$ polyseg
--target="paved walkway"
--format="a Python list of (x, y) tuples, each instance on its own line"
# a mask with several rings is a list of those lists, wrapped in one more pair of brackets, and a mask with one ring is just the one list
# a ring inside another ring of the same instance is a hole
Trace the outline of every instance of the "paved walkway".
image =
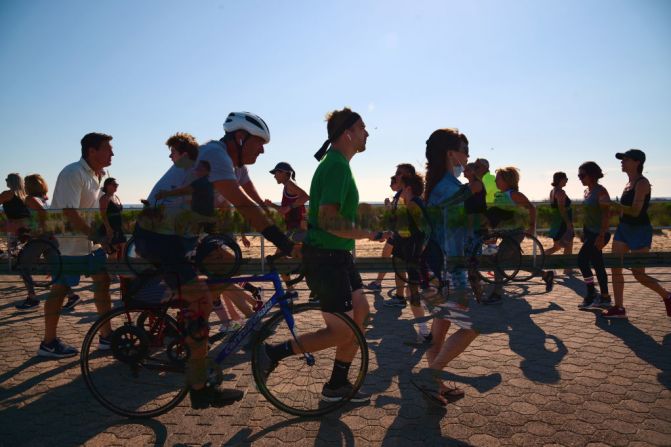
[[(279, 412), (254, 390), (249, 364), (240, 355), (230, 371), (236, 376), (231, 384), (248, 391), (244, 401), (220, 410), (192, 411), (185, 402), (169, 413), (154, 420), (131, 421), (109, 413), (92, 398), (81, 379), (78, 358), (43, 362), (35, 357), (43, 325), (42, 310), (28, 314), (14, 313), (13, 304), (24, 297), (16, 278), (0, 277), (0, 446), (143, 445), (350, 445), (383, 445), (387, 446), (462, 445), (486, 446), (509, 445), (671, 445), (671, 319), (666, 318), (661, 300), (639, 285), (627, 284), (629, 321), (608, 321), (578, 310), (580, 283), (574, 278), (560, 278), (554, 292), (546, 295), (538, 282), (508, 287), (509, 297), (502, 306), (475, 308), (487, 328), (467, 351), (449, 365), (448, 373), (466, 388), (466, 397), (443, 410), (426, 402), (408, 380), (411, 371), (425, 367), (423, 355), (403, 343), (414, 337), (410, 312), (381, 307), (382, 295), (368, 294), (374, 312), (367, 336), (372, 357), (365, 389), (375, 394), (370, 406), (350, 407), (317, 420), (301, 420)], [(88, 327), (95, 319), (91, 292), (82, 287), (84, 302), (60, 321), (60, 336), (69, 343), (80, 344)], [(654, 269), (666, 279), (671, 280), (670, 269)], [(301, 291), (301, 299), (307, 299), (307, 291)]]

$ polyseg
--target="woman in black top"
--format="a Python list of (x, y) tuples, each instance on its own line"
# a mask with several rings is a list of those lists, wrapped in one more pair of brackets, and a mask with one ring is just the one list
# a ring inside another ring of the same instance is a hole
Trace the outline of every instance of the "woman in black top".
[[(613, 253), (624, 254), (629, 252), (638, 253), (649, 253), (652, 243), (652, 228), (647, 211), (650, 202), (651, 188), (649, 181), (642, 175), (644, 163), (646, 159), (644, 152), (637, 149), (631, 149), (623, 153), (617, 153), (615, 157), (621, 161), (622, 171), (628, 175), (628, 182), (623, 192), (620, 202), (620, 221), (615, 234), (612, 249)], [(601, 314), (606, 318), (614, 318), (627, 319), (626, 311), (623, 306), (624, 280), (621, 267), (611, 269), (615, 304)], [(631, 268), (634, 278), (641, 284), (656, 292), (664, 301), (666, 308), (667, 316), (671, 316), (671, 293), (659, 284), (657, 280), (646, 274), (644, 267)]]
[[(568, 255), (572, 254), (573, 248), (574, 229), (573, 224), (573, 214), (571, 204), (571, 200), (567, 195), (563, 189), (566, 185), (568, 180), (566, 173), (560, 171), (553, 174), (552, 189), (549, 196), (551, 205), (551, 227), (548, 235), (553, 239), (554, 243), (552, 247), (545, 250), (545, 255), (550, 255), (562, 249), (564, 254)], [(563, 274), (571, 274), (570, 269), (565, 268)]]
[(7, 219), (6, 231), (8, 236), (8, 250), (10, 254), (15, 250), (18, 242), (18, 233), (20, 229), (27, 226), (27, 220), (30, 216), (30, 212), (25, 203), (26, 198), (26, 194), (22, 177), (16, 173), (12, 173), (7, 176), (6, 181), (8, 189), (0, 193), (0, 202)]
[(102, 189), (103, 194), (99, 200), (100, 211), (105, 232), (105, 236), (108, 243), (115, 251), (117, 260), (121, 259), (126, 238), (123, 230), (122, 213), (123, 207), (119, 199), (115, 194), (118, 188), (118, 184), (115, 179), (110, 177), (105, 180)]

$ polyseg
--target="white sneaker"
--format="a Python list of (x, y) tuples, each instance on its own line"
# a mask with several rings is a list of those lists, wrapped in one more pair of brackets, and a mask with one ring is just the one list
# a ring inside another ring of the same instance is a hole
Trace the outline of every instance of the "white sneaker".
[(495, 245), (488, 245), (482, 250), (482, 254), (485, 255), (490, 256), (494, 255), (498, 253), (498, 247)]

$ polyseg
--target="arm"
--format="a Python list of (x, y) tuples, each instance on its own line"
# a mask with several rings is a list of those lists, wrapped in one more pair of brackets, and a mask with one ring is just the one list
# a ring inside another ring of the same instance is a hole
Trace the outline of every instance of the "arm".
[(99, 207), (102, 220), (103, 224), (105, 227), (107, 237), (110, 238), (113, 236), (113, 230), (109, 222), (107, 214), (107, 208), (110, 198), (106, 195), (102, 195), (99, 200)]
[(605, 188), (602, 188), (601, 192), (600, 192), (598, 197), (599, 201), (599, 205), (602, 211), (601, 216), (602, 216), (600, 230), (596, 240), (595, 241), (595, 245), (600, 251), (605, 245), (605, 235), (609, 228), (610, 208), (611, 203), (609, 195)]
[(193, 193), (193, 187), (189, 185), (182, 187), (171, 190), (162, 190), (158, 192), (155, 196), (157, 200), (160, 200), (167, 197), (173, 197), (178, 196), (189, 195)]
[(274, 209), (278, 212), (281, 208), (281, 206), (277, 205), (268, 199), (267, 199), (263, 201), (265, 205)]
[(536, 208), (528, 199), (525, 195), (520, 192), (515, 191), (511, 195), (511, 199), (518, 205), (528, 210), (529, 216), (529, 224), (528, 233), (533, 234), (535, 229), (536, 223)]
[(309, 196), (304, 190), (294, 183), (290, 181), (287, 185), (287, 189), (290, 194), (298, 196), (297, 198), (290, 207), (279, 207), (278, 210), (280, 213), (285, 214), (289, 213), (293, 209), (298, 208), (302, 206), (309, 200)]
[(326, 204), (319, 207), (319, 228), (341, 238), (352, 239), (365, 239), (378, 240), (378, 232), (362, 229), (355, 228), (353, 223), (343, 218), (340, 214), (340, 204)]
[(622, 206), (622, 213), (635, 217), (637, 217), (641, 213), (643, 206), (645, 202), (645, 197), (650, 193), (651, 189), (649, 181), (646, 179), (641, 179), (635, 186), (635, 193), (632, 205), (630, 206)]
[(572, 229), (573, 227), (572, 223), (569, 218), (566, 208), (565, 204), (566, 194), (563, 190), (558, 193), (554, 195), (557, 200), (559, 213), (566, 225), (567, 229)]
[(467, 199), (473, 194), (468, 184), (460, 187), (458, 191), (449, 197), (445, 200), (436, 205), (439, 207), (445, 207), (452, 206), (457, 204), (462, 203)]
[[(251, 180), (241, 185), (241, 186), (245, 193), (250, 198), (257, 204), (265, 211), (269, 210), (264, 201), (260, 196), (257, 191), (252, 181)], [(250, 206), (254, 206), (253, 202)]]
[(0, 204), (3, 204), (7, 202), (13, 198), (14, 194), (12, 191), (8, 190), (6, 190), (0, 194)]

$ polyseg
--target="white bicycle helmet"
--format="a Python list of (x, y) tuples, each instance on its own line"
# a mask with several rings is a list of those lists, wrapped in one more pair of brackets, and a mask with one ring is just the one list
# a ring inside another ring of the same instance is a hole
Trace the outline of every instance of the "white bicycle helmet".
[(257, 115), (247, 112), (231, 112), (226, 119), (223, 126), (226, 133), (233, 132), (239, 130), (244, 130), (251, 134), (262, 138), (266, 144), (270, 142), (270, 133), (267, 124)]

